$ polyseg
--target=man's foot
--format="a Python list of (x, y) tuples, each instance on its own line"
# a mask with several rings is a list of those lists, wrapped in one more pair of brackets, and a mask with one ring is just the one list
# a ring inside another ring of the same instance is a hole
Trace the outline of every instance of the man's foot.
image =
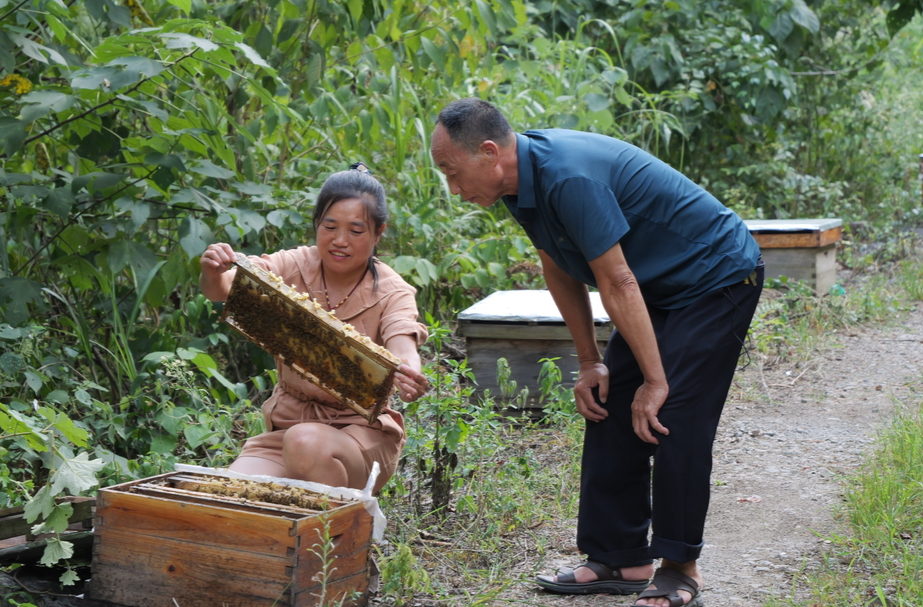
[(653, 572), (653, 565), (648, 565), (613, 569), (601, 563), (588, 561), (572, 569), (561, 570), (554, 576), (540, 575), (536, 577), (536, 582), (545, 589), (554, 592), (566, 594), (587, 594), (598, 593), (621, 594), (635, 594), (646, 588)]
[(663, 558), (661, 567), (654, 573), (654, 577), (648, 589), (641, 593), (632, 607), (697, 607), (701, 605), (701, 598), (700, 593), (704, 583), (696, 561), (690, 561), (686, 563), (677, 563)]

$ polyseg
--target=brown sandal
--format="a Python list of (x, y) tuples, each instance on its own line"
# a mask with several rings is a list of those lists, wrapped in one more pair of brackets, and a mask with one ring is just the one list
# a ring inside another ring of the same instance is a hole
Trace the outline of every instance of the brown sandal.
[[(703, 602), (699, 594), (700, 588), (696, 581), (682, 572), (672, 568), (661, 567), (656, 570), (651, 582), (656, 588), (642, 591), (637, 599), (654, 598), (667, 598), (670, 602), (670, 607), (702, 607)], [(692, 595), (688, 603), (684, 603), (683, 597), (678, 594), (679, 589), (688, 592)], [(631, 607), (650, 607), (635, 603)]]
[[(589, 560), (571, 569), (567, 568), (559, 570), (556, 577), (543, 575), (536, 576), (536, 582), (546, 590), (563, 594), (590, 594), (603, 593), (623, 595), (639, 593), (651, 584), (648, 580), (633, 581), (623, 580), (620, 569), (613, 569), (604, 564)], [(576, 581), (575, 570), (584, 566), (597, 574), (597, 580), (583, 583)]]

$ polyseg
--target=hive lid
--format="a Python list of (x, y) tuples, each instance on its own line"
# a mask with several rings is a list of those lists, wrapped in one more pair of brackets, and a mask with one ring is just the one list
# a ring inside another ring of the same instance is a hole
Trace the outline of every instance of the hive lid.
[(745, 223), (750, 231), (767, 232), (790, 232), (813, 231), (824, 231), (842, 226), (842, 220), (838, 218), (821, 218), (819, 219), (788, 219), (766, 220), (745, 220)]
[[(458, 319), (465, 321), (482, 321), (528, 323), (563, 323), (564, 321), (548, 290), (512, 290), (508, 291), (497, 291), (460, 313)], [(589, 294), (595, 324), (609, 324), (609, 318), (603, 306), (598, 292), (590, 292)]]

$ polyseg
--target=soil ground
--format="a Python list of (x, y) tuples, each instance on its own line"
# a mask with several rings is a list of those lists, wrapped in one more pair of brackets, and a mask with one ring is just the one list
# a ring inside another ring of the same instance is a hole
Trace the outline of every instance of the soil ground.
[[(704, 601), (707, 607), (762, 605), (771, 594), (781, 598), (800, 593), (796, 579), (798, 572), (835, 556), (825, 551), (829, 537), (844, 529), (837, 516), (842, 502), (843, 476), (854, 472), (865, 454), (873, 449), (877, 430), (889, 422), (895, 403), (906, 400), (912, 389), (923, 382), (923, 305), (890, 327), (852, 328), (833, 335), (828, 344), (804, 361), (763, 367), (755, 360), (737, 375), (715, 443), (712, 500), (706, 526), (706, 545), (700, 562), (705, 579)], [(630, 605), (635, 598), (603, 595), (560, 596), (523, 586), (515, 599), (531, 605), (580, 607)], [(558, 566), (572, 566), (581, 560), (574, 543), (575, 520), (565, 521), (547, 542), (557, 550), (548, 555), (546, 573)]]

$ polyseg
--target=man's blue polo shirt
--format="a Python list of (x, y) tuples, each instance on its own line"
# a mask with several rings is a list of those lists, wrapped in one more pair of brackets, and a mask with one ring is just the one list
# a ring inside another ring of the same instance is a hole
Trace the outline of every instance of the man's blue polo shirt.
[(603, 135), (551, 128), (517, 134), (519, 194), (502, 198), (537, 248), (544, 250), (567, 274), (588, 285), (597, 286), (589, 264), (618, 242), (648, 304), (662, 308), (682, 308), (709, 291), (743, 281), (756, 267), (760, 250), (742, 220), (710, 194), (664, 162), (630, 144)]

